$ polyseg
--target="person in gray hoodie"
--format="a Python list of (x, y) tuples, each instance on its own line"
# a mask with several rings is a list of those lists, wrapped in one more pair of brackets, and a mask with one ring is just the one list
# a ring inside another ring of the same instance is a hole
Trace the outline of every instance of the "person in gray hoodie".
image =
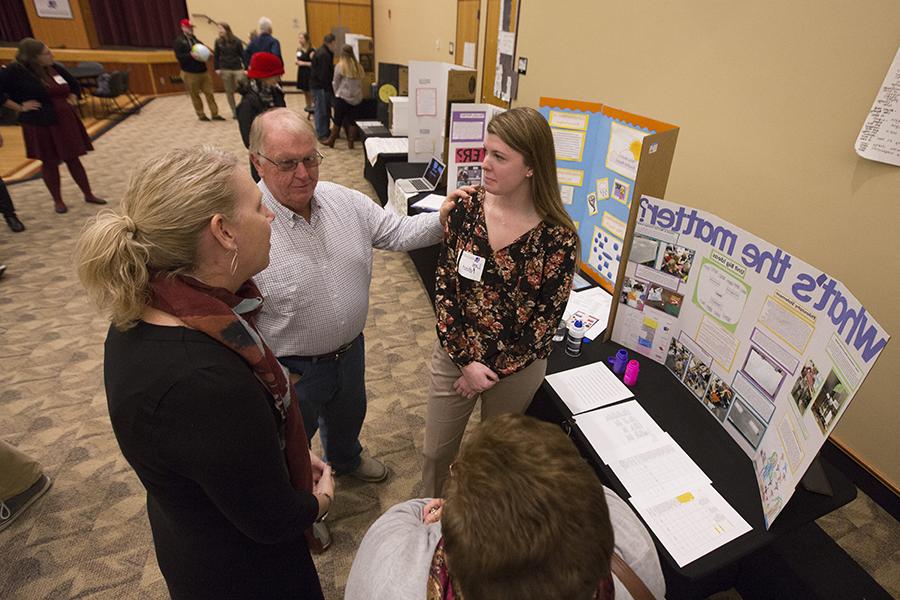
[(665, 584), (652, 538), (629, 506), (611, 490), (604, 487), (568, 437), (557, 426), (522, 415), (509, 414), (488, 419), (467, 439), (451, 469), (443, 499), (415, 499), (393, 506), (370, 527), (358, 550), (345, 588), (345, 600), (441, 600), (452, 591), (453, 597), (474, 600), (493, 598), (627, 599), (635, 597), (610, 566), (615, 553), (647, 587), (643, 592), (659, 599), (665, 596)]

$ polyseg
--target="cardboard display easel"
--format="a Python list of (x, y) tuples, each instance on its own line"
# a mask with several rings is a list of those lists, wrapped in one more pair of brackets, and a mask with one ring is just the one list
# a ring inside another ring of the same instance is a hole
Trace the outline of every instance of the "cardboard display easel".
[[(677, 126), (596, 103), (541, 97), (539, 110), (550, 123), (556, 145), (558, 176), (565, 207), (577, 225), (582, 246), (582, 269), (608, 292), (614, 295), (630, 249), (630, 240), (636, 216), (634, 199), (644, 194), (664, 196), (679, 131)], [(643, 137), (625, 149), (631, 156), (623, 156), (610, 162), (611, 143), (618, 143), (623, 135), (637, 137), (639, 131)]]

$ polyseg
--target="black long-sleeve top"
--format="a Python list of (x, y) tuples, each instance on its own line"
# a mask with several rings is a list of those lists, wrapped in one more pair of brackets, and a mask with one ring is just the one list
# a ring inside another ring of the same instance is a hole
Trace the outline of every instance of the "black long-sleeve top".
[(182, 71), (189, 73), (202, 73), (207, 71), (207, 64), (193, 58), (190, 53), (194, 44), (203, 43), (192, 35), (182, 33), (173, 41), (173, 49)]
[(243, 70), (247, 65), (243, 60), (243, 53), (244, 47), (242, 41), (236, 38), (229, 40), (220, 37), (216, 39), (214, 47), (214, 69), (235, 70)]
[(201, 332), (181, 327), (163, 327), (140, 322), (126, 333), (110, 328), (106, 342), (104, 372), (110, 416), (119, 447), (147, 490), (147, 508), (160, 568), (173, 598), (197, 598), (322, 597), (304, 533), (317, 516), (318, 503), (313, 495), (293, 490), (279, 439), (278, 422), (265, 390), (242, 357)]
[(334, 55), (327, 45), (323, 45), (315, 51), (312, 61), (310, 76), (310, 89), (323, 89), (331, 93), (334, 91), (332, 83), (334, 75)]
[[(54, 125), (57, 121), (57, 116), (50, 97), (47, 84), (40, 79), (26, 67), (18, 63), (14, 62), (0, 69), (0, 102), (11, 99), (19, 104), (29, 100), (38, 100), (41, 104), (40, 109), (19, 113), (18, 118), (20, 123), (41, 126)], [(50, 69), (50, 76), (58, 75), (63, 78), (73, 94), (80, 97), (80, 87), (78, 83), (65, 67), (58, 63), (54, 63)]]

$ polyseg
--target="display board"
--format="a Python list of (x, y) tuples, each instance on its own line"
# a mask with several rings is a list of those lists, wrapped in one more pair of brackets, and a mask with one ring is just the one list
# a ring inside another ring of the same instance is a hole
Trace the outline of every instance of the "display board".
[(557, 172), (563, 204), (577, 225), (582, 247), (582, 269), (610, 293), (615, 293), (615, 287), (623, 256), (627, 256), (629, 232), (633, 226), (632, 199), (643, 193), (664, 196), (679, 127), (595, 103), (546, 98), (540, 98), (540, 111), (550, 125), (553, 134), (557, 163)]
[(410, 61), (409, 66), (409, 121), (408, 125), (410, 162), (427, 162), (433, 157), (442, 157), (443, 162), (447, 162), (444, 152), (447, 132), (449, 108), (451, 102), (473, 101), (476, 82), (476, 74), (474, 70), (447, 63), (428, 61)]
[(753, 461), (768, 529), (785, 505), (887, 343), (889, 336), (842, 283), (784, 251), (712, 214), (644, 195), (635, 207), (636, 220), (612, 330), (612, 340), (666, 366), (708, 410)]
[(447, 190), (453, 190), (465, 185), (478, 186), (482, 183), (482, 163), (485, 154), (484, 141), (487, 134), (487, 125), (495, 115), (501, 113), (504, 109), (488, 104), (455, 103), (451, 105), (450, 116), (447, 176)]

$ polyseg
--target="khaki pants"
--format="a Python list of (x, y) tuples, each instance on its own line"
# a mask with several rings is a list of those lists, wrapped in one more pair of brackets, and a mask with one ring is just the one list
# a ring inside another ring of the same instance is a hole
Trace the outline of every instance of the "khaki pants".
[(199, 118), (205, 116), (203, 103), (200, 97), (201, 92), (205, 95), (212, 118), (218, 115), (218, 108), (213, 95), (213, 87), (212, 80), (208, 72), (198, 73), (190, 73), (181, 71), (180, 75), (190, 96), (196, 113)]
[[(465, 429), (476, 402), (458, 394), (453, 389), (453, 384), (461, 375), (460, 370), (437, 341), (432, 354), (430, 368), (430, 381), (426, 417), (424, 448), (423, 497), (440, 497), (451, 464), (458, 452)], [(482, 421), (500, 414), (525, 412), (545, 376), (547, 359), (540, 359), (533, 362), (524, 369), (502, 379), (491, 388), (480, 395)]]
[(236, 114), (236, 106), (234, 98), (234, 95), (240, 82), (245, 78), (244, 71), (240, 70), (229, 70), (221, 69), (219, 74), (223, 82), (226, 98), (233, 115), (234, 117)]
[(39, 480), (42, 474), (42, 470), (39, 464), (12, 446), (0, 439), (0, 502), (4, 502), (25, 491)]

